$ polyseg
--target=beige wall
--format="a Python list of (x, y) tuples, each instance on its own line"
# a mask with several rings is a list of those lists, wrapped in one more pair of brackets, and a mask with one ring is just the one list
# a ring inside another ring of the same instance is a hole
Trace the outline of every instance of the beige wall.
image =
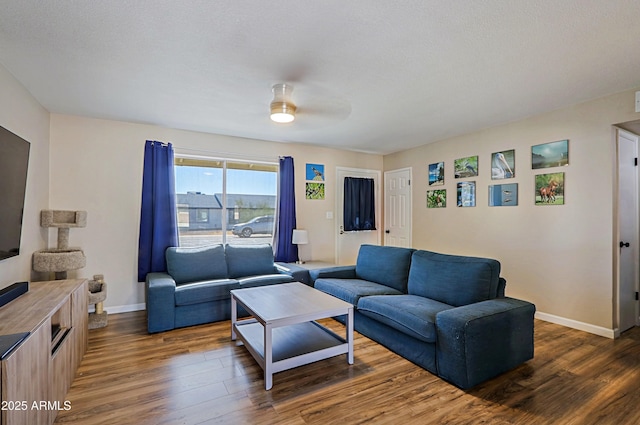
[[(82, 247), (87, 257), (87, 267), (76, 272), (70, 272), (69, 276), (90, 277), (94, 274), (104, 274), (109, 287), (106, 307), (113, 306), (115, 310), (123, 310), (144, 303), (143, 284), (137, 282), (137, 255), (144, 144), (147, 139), (172, 142), (176, 150), (244, 158), (253, 157), (277, 161), (278, 156), (289, 155), (294, 157), (296, 173), (297, 227), (309, 229), (310, 244), (304, 247), (306, 259), (333, 261), (335, 246), (334, 220), (326, 220), (326, 211), (335, 212), (335, 167), (340, 166), (382, 170), (382, 156), (319, 148), (306, 145), (278, 143), (162, 128), (155, 126), (86, 118), (75, 116), (51, 114), (51, 175), (50, 208), (87, 210), (89, 223), (85, 229), (71, 229), (69, 245)], [(324, 164), (326, 177), (326, 197), (324, 201), (306, 200), (304, 195), (305, 167), (306, 162)]]
[(46, 246), (46, 232), (39, 227), (40, 210), (48, 206), (49, 186), (49, 114), (9, 72), (4, 67), (0, 66), (0, 126), (4, 127), (31, 143), (26, 195), (21, 240), (21, 252), (18, 256), (0, 261), (0, 289), (18, 281), (31, 280), (31, 261), (32, 253)]
[[(413, 247), (449, 253), (491, 257), (501, 260), (503, 276), (507, 279), (507, 295), (536, 303), (537, 311), (548, 317), (556, 316), (605, 330), (613, 330), (613, 241), (614, 164), (615, 148), (612, 135), (612, 124), (639, 119), (640, 114), (634, 112), (634, 90), (520, 121), (393, 154), (384, 157), (384, 171), (413, 167)], [(453, 163), (455, 159), (479, 154), (479, 176), (473, 179), (477, 185), (477, 206), (472, 208), (455, 207), (456, 181), (453, 175)], [(565, 171), (565, 206), (534, 206), (534, 174)], [(533, 171), (531, 167), (531, 146), (569, 138), (570, 163), (567, 167)], [(445, 161), (445, 187), (447, 191), (447, 207), (442, 209), (426, 209), (427, 164)], [(491, 181), (491, 153), (510, 149), (516, 150), (515, 179)], [(517, 207), (488, 207), (488, 186), (497, 183), (518, 183), (519, 198)]]

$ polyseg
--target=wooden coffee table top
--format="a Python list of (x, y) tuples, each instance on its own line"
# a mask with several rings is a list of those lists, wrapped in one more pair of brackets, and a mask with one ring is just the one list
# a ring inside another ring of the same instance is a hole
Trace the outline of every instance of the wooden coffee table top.
[(299, 282), (288, 283), (241, 289), (230, 290), (232, 296), (264, 322), (274, 322), (280, 320), (284, 320), (296, 317), (303, 321), (306, 316), (313, 321), (317, 316), (328, 317), (346, 314), (347, 310), (353, 307), (351, 304)]

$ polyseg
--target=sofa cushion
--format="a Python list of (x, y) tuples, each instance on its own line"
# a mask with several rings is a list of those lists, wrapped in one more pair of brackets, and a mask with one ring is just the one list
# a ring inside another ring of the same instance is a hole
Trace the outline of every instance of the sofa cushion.
[(500, 264), (497, 260), (481, 258), (441, 254), (427, 251), (415, 251), (413, 255), (409, 276), (408, 289), (409, 294), (421, 296), (445, 303), (456, 307), (495, 298), (498, 296)]
[(294, 277), (290, 275), (277, 273), (279, 274), (274, 274), (262, 275), (239, 278), (237, 280), (241, 288), (255, 287), (275, 284), (286, 283), (295, 281)]
[(229, 299), (230, 295), (229, 290), (240, 288), (238, 281), (234, 279), (220, 279), (216, 280), (204, 281), (185, 284), (176, 287), (175, 294), (175, 302), (176, 306), (180, 306), (196, 304), (220, 300)]
[(226, 245), (226, 257), (229, 274), (229, 277), (233, 278), (266, 274), (272, 274), (277, 273), (274, 262), (274, 256), (272, 247), (267, 244), (260, 244), (258, 245)]
[(389, 286), (406, 294), (407, 288), (407, 283), (411, 261), (412, 249), (396, 247), (371, 245), (363, 244), (360, 248), (356, 263), (356, 274), (359, 279), (366, 280)]
[(358, 301), (357, 310), (362, 314), (385, 324), (407, 335), (429, 343), (435, 343), (437, 334), (435, 326), (436, 314), (442, 311), (452, 309), (452, 306), (430, 299), (413, 295), (400, 295), (396, 296), (377, 296), (363, 297)]
[(322, 278), (315, 281), (314, 285), (315, 289), (322, 291), (350, 303), (355, 306), (358, 304), (358, 300), (362, 297), (374, 295), (400, 295), (403, 293), (391, 287), (366, 280), (356, 279)]
[(223, 279), (228, 278), (224, 246), (219, 244), (211, 246), (192, 248), (168, 247), (165, 253), (168, 273), (171, 275), (178, 285), (205, 280)]

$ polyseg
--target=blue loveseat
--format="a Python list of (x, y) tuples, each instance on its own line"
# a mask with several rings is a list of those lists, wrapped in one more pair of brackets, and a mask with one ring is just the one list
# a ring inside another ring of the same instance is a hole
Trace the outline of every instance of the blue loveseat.
[(535, 306), (529, 302), (505, 297), (505, 280), (500, 277), (500, 263), (492, 259), (440, 254), (433, 252), (403, 248), (362, 245), (355, 266), (342, 266), (309, 271), (315, 288), (340, 298), (354, 305), (354, 326), (356, 330), (418, 365), (463, 389), (467, 389), (509, 370), (532, 358), (534, 353), (533, 335)]
[(153, 333), (188, 326), (230, 319), (230, 290), (235, 289), (291, 282), (296, 279), (275, 266), (272, 247), (268, 244), (239, 246), (221, 244), (200, 248), (185, 248), (171, 247), (166, 250), (167, 273), (149, 273), (146, 278), (145, 290), (148, 332)]

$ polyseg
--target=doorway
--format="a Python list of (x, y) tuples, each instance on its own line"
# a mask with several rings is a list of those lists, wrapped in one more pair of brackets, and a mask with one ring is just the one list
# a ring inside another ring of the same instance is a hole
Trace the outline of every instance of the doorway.
[(411, 231), (412, 233), (412, 195), (411, 184), (412, 168), (406, 168), (390, 171), (384, 173), (384, 232), (384, 246), (412, 247)]
[(617, 208), (617, 233), (618, 237), (616, 261), (617, 265), (617, 304), (615, 309), (617, 313), (617, 328), (620, 333), (640, 324), (637, 296), (638, 292), (639, 260), (640, 251), (638, 247), (639, 235), (638, 198), (638, 169), (637, 165), (638, 135), (621, 129), (617, 129), (616, 143), (617, 147), (617, 171), (618, 175)]
[[(336, 254), (335, 263), (339, 265), (348, 265), (355, 264), (360, 245), (365, 244), (374, 244), (379, 245), (381, 242), (380, 202), (381, 192), (380, 188), (381, 172), (378, 170), (372, 170), (360, 169), (337, 167), (336, 172), (336, 239)], [(374, 180), (375, 219), (376, 223), (375, 230), (355, 231), (345, 231), (343, 226), (344, 218), (344, 180), (346, 177), (369, 178)]]

